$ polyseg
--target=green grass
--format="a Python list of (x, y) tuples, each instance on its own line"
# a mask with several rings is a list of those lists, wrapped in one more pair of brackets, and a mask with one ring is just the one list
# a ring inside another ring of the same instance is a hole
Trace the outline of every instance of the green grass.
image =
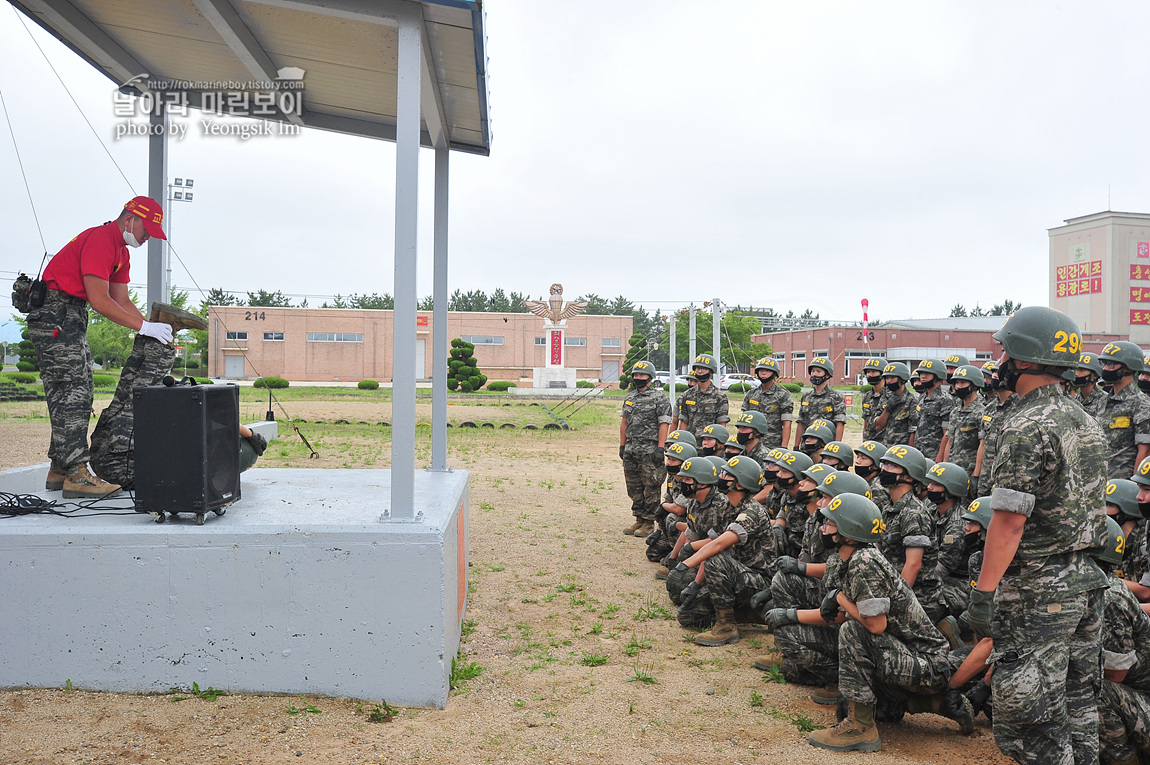
[(583, 653), (580, 663), (584, 666), (601, 666), (606, 664), (608, 660), (608, 656), (597, 654), (593, 654)]
[(650, 685), (657, 684), (658, 680), (647, 671), (636, 666), (633, 670), (632, 676), (627, 678), (627, 682), (639, 682), (645, 685)]
[(455, 690), (463, 686), (466, 682), (479, 676), (484, 672), (484, 668), (475, 662), (465, 664), (457, 660), (458, 658), (453, 658), (449, 682), (450, 689)]
[(764, 682), (780, 684), (786, 684), (786, 680), (778, 664), (772, 664), (770, 669), (765, 671), (762, 678)]
[(797, 729), (802, 733), (808, 733), (823, 728), (824, 726), (816, 724), (808, 715), (800, 713), (791, 714), (780, 711), (775, 707), (771, 707), (768, 713), (776, 719), (794, 724)]
[(367, 721), (373, 723), (386, 723), (391, 722), (398, 713), (398, 709), (391, 707), (385, 700), (377, 704), (367, 717)]

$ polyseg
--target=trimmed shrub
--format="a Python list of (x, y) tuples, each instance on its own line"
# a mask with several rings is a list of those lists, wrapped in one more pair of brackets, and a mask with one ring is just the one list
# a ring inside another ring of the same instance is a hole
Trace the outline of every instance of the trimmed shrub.
[(35, 363), (30, 362), (21, 360), (17, 364), (17, 369), (21, 372), (34, 372), (37, 368)]
[(792, 393), (801, 393), (803, 386), (799, 383), (782, 383), (782, 387), (786, 390)]
[(13, 382), (23, 384), (31, 384), (36, 382), (38, 378), (35, 373), (24, 371), (14, 372), (6, 373), (6, 377)]
[(640, 333), (635, 333), (629, 339), (629, 348), (620, 370), (619, 385), (620, 389), (627, 389), (631, 383), (630, 372), (634, 364), (647, 358), (647, 337)]
[(751, 390), (755, 387), (748, 383), (735, 383), (730, 386), (729, 391), (739, 393), (745, 393)]
[(676, 383), (676, 392), (681, 393), (687, 390), (689, 386), (685, 383)]
[(377, 381), (368, 379), (359, 381), (357, 387), (361, 390), (375, 390), (379, 388), (379, 384)]
[(468, 380), (464, 380), (459, 382), (459, 387), (462, 392), (472, 392), (474, 389), (470, 381)]
[(111, 375), (100, 375), (98, 374), (93, 376), (93, 380), (95, 388), (114, 388), (118, 383), (118, 379)]
[(859, 391), (864, 393), (869, 392), (873, 390), (873, 386), (868, 384), (859, 387)]
[(488, 378), (479, 371), (474, 355), (474, 345), (461, 339), (457, 338), (451, 341), (452, 347), (450, 351), (448, 387), (451, 391), (456, 389), (450, 384), (455, 381), (459, 389), (464, 392), (469, 392), (479, 390), (486, 384)]
[(186, 369), (198, 369), (200, 365), (199, 361), (195, 359), (189, 359), (186, 365)]
[(587, 380), (577, 380), (576, 385), (577, 388), (592, 388), (596, 387), (595, 384)]
[(258, 388), (262, 388), (281, 389), (289, 387), (289, 383), (286, 379), (279, 377), (262, 377), (256, 379), (253, 383), (253, 387)]
[(508, 381), (492, 381), (487, 386), (487, 390), (495, 392), (505, 392), (510, 388), (517, 387), (515, 383)]
[(449, 377), (447, 381), (447, 386), (449, 390), (454, 391), (459, 388), (459, 380), (454, 377)]

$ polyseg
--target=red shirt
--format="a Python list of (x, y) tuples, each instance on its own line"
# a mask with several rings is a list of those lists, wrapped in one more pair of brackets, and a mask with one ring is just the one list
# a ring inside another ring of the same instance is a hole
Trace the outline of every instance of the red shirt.
[(113, 283), (127, 284), (129, 280), (130, 253), (124, 242), (122, 233), (114, 221), (84, 231), (61, 249), (49, 262), (44, 271), (43, 278), (49, 288), (59, 290), (76, 297), (87, 300), (83, 276), (92, 275)]

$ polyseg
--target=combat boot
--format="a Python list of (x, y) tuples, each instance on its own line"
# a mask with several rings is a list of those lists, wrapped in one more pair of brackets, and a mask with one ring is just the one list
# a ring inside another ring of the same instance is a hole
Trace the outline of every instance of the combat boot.
[(634, 535), (643, 525), (643, 520), (635, 517), (635, 522), (629, 527), (623, 530), (624, 535)]
[(174, 333), (186, 329), (207, 330), (207, 323), (203, 318), (191, 312), (177, 308), (169, 304), (154, 301), (151, 305), (149, 321), (170, 324)]
[(717, 608), (715, 625), (708, 631), (697, 635), (693, 641), (697, 644), (707, 646), (718, 646), (738, 642), (740, 636), (734, 620), (734, 610), (730, 608)]
[(655, 574), (655, 578), (659, 580), (665, 580), (668, 578), (670, 571), (668, 567), (664, 565), (660, 565), (656, 570)]
[(814, 703), (826, 706), (834, 706), (838, 704), (840, 697), (838, 683), (831, 683), (823, 687), (817, 689), (810, 694), (810, 698)]
[(89, 470), (86, 462), (74, 470), (65, 480), (62, 487), (63, 499), (96, 499), (117, 496), (121, 491), (121, 486), (107, 482), (94, 475)]
[(45, 491), (62, 491), (67, 476), (64, 471), (51, 468), (48, 473), (46, 478), (45, 487)]
[(960, 730), (965, 734), (971, 734), (974, 729), (974, 718), (973, 709), (968, 699), (956, 688), (948, 687), (942, 693), (910, 695), (906, 702), (907, 712), (911, 714), (928, 713), (937, 714), (959, 722)]
[(957, 618), (951, 615), (939, 621), (936, 625), (938, 629), (948, 642), (952, 651), (964, 645), (960, 632), (960, 626)]
[(881, 742), (877, 728), (874, 722), (874, 713), (873, 706), (851, 701), (848, 706), (848, 715), (833, 728), (815, 731), (808, 735), (808, 742), (816, 747), (842, 752), (852, 751), (875, 752), (881, 748)]
[(653, 532), (654, 528), (653, 522), (649, 520), (643, 520), (639, 527), (632, 532), (632, 535), (638, 537), (645, 538)]

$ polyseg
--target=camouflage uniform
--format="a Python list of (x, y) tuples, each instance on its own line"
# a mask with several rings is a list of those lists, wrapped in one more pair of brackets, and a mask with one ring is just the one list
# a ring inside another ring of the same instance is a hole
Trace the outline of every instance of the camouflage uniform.
[(786, 494), (781, 509), (775, 517), (780, 517), (785, 521), (784, 531), (786, 542), (784, 548), (776, 551), (777, 555), (786, 555), (797, 557), (801, 554), (806, 525), (810, 515), (807, 510), (806, 503), (799, 503), (792, 495)]
[(875, 422), (882, 411), (881, 401), (883, 392), (876, 393), (873, 389), (864, 392), (861, 401), (863, 428), (862, 440), (876, 440), (878, 432), (875, 426)]
[(696, 438), (700, 438), (704, 427), (711, 424), (722, 424), (731, 421), (728, 412), (728, 401), (726, 393), (722, 391), (712, 382), (706, 391), (697, 388), (693, 391), (688, 390), (684, 396), (679, 409), (680, 428), (690, 430)]
[(56, 290), (48, 290), (44, 305), (28, 314), (27, 323), (28, 336), (36, 351), (51, 425), (51, 438), (48, 453), (53, 470), (69, 474), (89, 462), (88, 429), (92, 413), (94, 390), (92, 371), (93, 359), (87, 340), (89, 314), (87, 303), (81, 299)]
[(888, 515), (891, 511), (893, 504), (888, 491), (881, 483), (877, 473), (869, 483), (869, 489), (871, 493), (871, 498), (883, 515), (885, 523), (888, 521)]
[(932, 391), (921, 395), (917, 407), (919, 418), (914, 444), (924, 455), (928, 459), (933, 460), (937, 457), (943, 434), (948, 430), (951, 413), (955, 406), (954, 397), (949, 394), (944, 386), (939, 386)]
[(978, 478), (978, 489), (975, 496), (990, 496), (993, 488), (992, 472), (991, 468), (995, 460), (999, 438), (1003, 425), (1008, 418), (1010, 410), (1017, 404), (1020, 399), (1016, 393), (1012, 392), (1004, 401), (999, 401), (996, 396), (993, 401), (986, 402), (983, 417), (983, 429), (980, 436), (985, 443), (982, 475)]
[(1119, 392), (1110, 394), (1101, 416), (1097, 418), (1109, 442), (1107, 478), (1129, 478), (1135, 471), (1139, 444), (1150, 444), (1150, 399), (1132, 382)]
[[(725, 495), (712, 486), (705, 499), (701, 502), (693, 498), (688, 501), (686, 518), (687, 528), (684, 533), (691, 542), (712, 539), (718, 536), (717, 528), (725, 528), (731, 520), (731, 506)], [(705, 627), (714, 622), (714, 613), (710, 604), (709, 593), (704, 582), (692, 610), (695, 615), (691, 624), (682, 621), (688, 617), (682, 613), (680, 622), (685, 626)], [(693, 568), (683, 572), (672, 568), (665, 582), (669, 597), (677, 607), (682, 603), (682, 590), (695, 578), (697, 571)], [(684, 560), (690, 555), (681, 551), (679, 559)], [(704, 545), (692, 546), (696, 551)]]
[(745, 396), (742, 403), (742, 412), (754, 410), (763, 413), (767, 421), (769, 431), (761, 436), (762, 442), (768, 449), (785, 446), (782, 442), (783, 422), (794, 420), (794, 402), (789, 392), (776, 382), (769, 391), (765, 391), (760, 387), (749, 391)]
[(766, 460), (772, 447), (767, 446), (765, 440), (760, 439), (758, 443), (746, 450), (746, 456), (752, 459), (762, 468), (766, 463)]
[(1102, 607), (1106, 578), (1088, 552), (1106, 543), (1105, 502), (1106, 440), (1093, 419), (1054, 385), (1044, 385), (1022, 397), (1003, 426), (993, 467), (992, 509), (1025, 515), (1026, 522), (1015, 556), (998, 585), (995, 598), (997, 608), (991, 630), (995, 641), (990, 660), (996, 665), (992, 678), (994, 706), (993, 729), (1000, 750), (1020, 762), (1047, 763), (1096, 762), (1098, 744), (1098, 718), (1094, 692), (1100, 683)]
[[(774, 629), (775, 646), (783, 657), (781, 668), (787, 682), (804, 685), (826, 686), (836, 682), (838, 677), (838, 625), (819, 626), (800, 624), (790, 624)], [(837, 588), (842, 562), (837, 553), (831, 553), (826, 559), (827, 567), (822, 580), (822, 590)], [(775, 607), (793, 607), (798, 608), (819, 607), (817, 602), (814, 606), (796, 605), (787, 599), (788, 583), (780, 583), (778, 590), (775, 585), (783, 574), (776, 574), (771, 585)], [(818, 586), (819, 581), (808, 577), (801, 577), (813, 582)], [(783, 595), (783, 600), (779, 600), (776, 591)], [(789, 579), (797, 578), (788, 574)]]
[(806, 428), (810, 427), (813, 421), (817, 419), (824, 419), (836, 424), (846, 422), (847, 418), (846, 414), (845, 399), (842, 393), (834, 390), (828, 385), (823, 393), (817, 393), (814, 389), (808, 390), (802, 395), (799, 406), (798, 421)]
[(947, 433), (950, 442), (947, 460), (960, 466), (973, 478), (979, 478), (974, 475), (977, 462), (977, 454), (983, 428), (984, 405), (976, 393), (974, 401), (967, 407), (957, 406), (951, 411)]
[(1103, 416), (1107, 401), (1109, 397), (1106, 391), (1096, 384), (1089, 395), (1082, 396), (1080, 392), (1076, 399), (1087, 413), (1099, 420)]
[(91, 466), (100, 477), (109, 482), (118, 484), (127, 489), (134, 486), (134, 465), (133, 444), (134, 416), (133, 391), (136, 386), (156, 386), (169, 373), (176, 353), (175, 347), (163, 344), (153, 338), (137, 334), (130, 355), (125, 363), (112, 401), (102, 412), (91, 438)]
[(1104, 670), (1128, 670), (1121, 684), (1103, 678), (1098, 701), (1100, 749), (1106, 762), (1130, 759), (1136, 752), (1150, 755), (1150, 620), (1135, 597), (1117, 576), (1112, 576), (1105, 594), (1102, 643), (1103, 665)]
[(632, 390), (624, 400), (621, 415), (626, 422), (623, 466), (627, 491), (632, 503), (631, 513), (638, 519), (653, 522), (660, 507), (660, 490), (666, 477), (665, 463), (658, 451), (660, 425), (671, 423), (670, 404), (663, 394), (648, 387), (645, 391)]
[(966, 545), (965, 522), (961, 517), (966, 508), (962, 503), (956, 501), (953, 507), (943, 516), (939, 516), (936, 508), (935, 542), (938, 552), (938, 561), (936, 571), (942, 583), (941, 601), (948, 614), (958, 616), (969, 604), (971, 584), (966, 576), (968, 569), (968, 558)]
[(763, 507), (749, 495), (730, 510), (736, 515), (724, 530), (734, 532), (739, 540), (731, 547), (703, 562), (704, 580), (713, 609), (731, 609), (749, 604), (751, 596), (767, 587), (774, 563), (769, 517)]
[(883, 513), (887, 526), (881, 541), (882, 553), (897, 572), (901, 573), (906, 561), (906, 548), (921, 548), (923, 552), (922, 563), (912, 590), (933, 623), (945, 616), (942, 601), (942, 584), (936, 569), (938, 561), (938, 549), (935, 543), (935, 537), (938, 515), (931, 506), (919, 499), (912, 490), (907, 492), (893, 505), (889, 514)]
[(1144, 518), (1135, 521), (1130, 533), (1125, 536), (1125, 550), (1121, 569), (1120, 578), (1140, 582), (1147, 574), (1150, 569), (1148, 565), (1147, 538), (1147, 522)]
[(887, 624), (883, 634), (871, 634), (859, 621), (849, 620), (839, 628), (839, 690), (846, 700), (874, 706), (880, 696), (904, 699), (913, 694), (930, 694), (941, 691), (952, 673), (947, 659), (948, 644), (894, 567), (874, 547), (860, 547), (842, 564), (841, 587), (846, 598), (855, 604), (863, 618), (886, 614)]
[(886, 445), (909, 444), (910, 435), (918, 428), (917, 395), (908, 389), (904, 388), (903, 394), (896, 394), (892, 389), (887, 389), (883, 396), (882, 403), (883, 411), (888, 413), (886, 425), (878, 434)]
[[(774, 607), (805, 609), (819, 607), (821, 600), (821, 580), (801, 574), (791, 574), (779, 572), (772, 577), (770, 584)], [(801, 550), (796, 559), (805, 563), (825, 563), (830, 555), (824, 546), (820, 528), (824, 520), (821, 514), (817, 510), (809, 516), (804, 527)]]

